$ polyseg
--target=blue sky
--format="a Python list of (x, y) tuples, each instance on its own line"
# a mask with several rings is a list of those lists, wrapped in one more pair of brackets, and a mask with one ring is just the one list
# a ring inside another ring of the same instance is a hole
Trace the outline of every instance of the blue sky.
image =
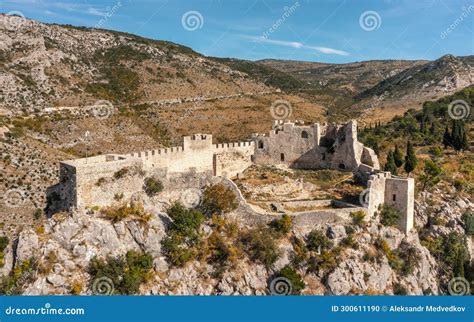
[(159, 0), (0, 0), (0, 13), (19, 12), (26, 17), (42, 21), (119, 30), (155, 39), (167, 40), (188, 46), (205, 55), (223, 57), (232, 57), (255, 60), (266, 58), (273, 58), (338, 63), (378, 59), (435, 59), (445, 54), (464, 55), (474, 54), (474, 0), (378, 0), (374, 1), (354, 0), (295, 1), (271, 0), (203, 0), (199, 1)]

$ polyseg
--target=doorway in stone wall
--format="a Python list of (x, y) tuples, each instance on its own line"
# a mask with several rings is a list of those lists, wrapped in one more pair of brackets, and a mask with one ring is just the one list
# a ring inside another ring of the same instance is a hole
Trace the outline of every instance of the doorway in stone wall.
[(284, 153), (281, 153), (280, 155), (280, 159), (283, 163), (285, 161), (285, 157)]
[(213, 176), (217, 176), (217, 156), (215, 153), (213, 156)]

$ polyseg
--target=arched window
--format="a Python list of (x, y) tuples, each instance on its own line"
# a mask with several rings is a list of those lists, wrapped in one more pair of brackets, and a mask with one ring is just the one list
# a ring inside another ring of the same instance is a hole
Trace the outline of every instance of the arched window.
[(263, 141), (259, 141), (258, 143), (258, 147), (259, 149), (263, 149), (264, 148), (264, 144)]
[(308, 133), (306, 131), (302, 131), (301, 134), (301, 138), (306, 138), (304, 139), (308, 138)]

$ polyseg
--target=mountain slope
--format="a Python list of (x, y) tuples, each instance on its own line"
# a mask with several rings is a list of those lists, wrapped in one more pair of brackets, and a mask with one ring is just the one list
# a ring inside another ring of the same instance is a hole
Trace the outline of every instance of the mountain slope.
[(93, 104), (96, 100), (103, 99), (119, 104), (187, 97), (209, 97), (251, 93), (267, 92), (273, 89), (251, 79), (246, 75), (207, 58), (186, 47), (163, 41), (151, 40), (119, 32), (45, 24), (30, 20), (24, 20), (16, 30), (0, 29), (0, 64), (2, 68), (0, 75), (1, 93), (0, 110), (12, 112), (40, 110), (51, 106)]
[(384, 79), (396, 74), (404, 69), (424, 63), (424, 61), (404, 61), (396, 60), (368, 61), (343, 64), (328, 64), (308, 62), (273, 60), (262, 60), (257, 63), (271, 67), (291, 75), (307, 85), (307, 89), (312, 89), (316, 91), (331, 91), (339, 95), (349, 95), (353, 96), (376, 85)]

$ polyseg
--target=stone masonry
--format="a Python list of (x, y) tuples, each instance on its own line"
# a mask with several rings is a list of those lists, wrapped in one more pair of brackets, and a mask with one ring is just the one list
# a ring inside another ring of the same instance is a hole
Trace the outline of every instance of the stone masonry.
[[(389, 204), (395, 206), (402, 214), (399, 228), (406, 233), (413, 227), (414, 179), (394, 177), (389, 173), (380, 171), (379, 161), (375, 152), (357, 140), (357, 124), (354, 120), (342, 126), (313, 124), (307, 125), (285, 121), (275, 121), (268, 135), (254, 134), (251, 140), (244, 142), (213, 144), (211, 134), (196, 134), (184, 137), (182, 146), (124, 154), (109, 154), (60, 162), (60, 183), (50, 189), (49, 193), (55, 192), (60, 209), (78, 208), (82, 209), (93, 206), (108, 206), (117, 198), (115, 191), (122, 190), (124, 200), (129, 199), (137, 192), (143, 190), (143, 177), (152, 175), (164, 178), (172, 178), (186, 173), (190, 173), (230, 178), (237, 175), (253, 164), (285, 164), (290, 168), (313, 169), (334, 169), (353, 172), (355, 176), (368, 184), (366, 192), (368, 201), (363, 205), (367, 207), (368, 217), (372, 216), (378, 209), (381, 204)], [(121, 186), (114, 189), (114, 179), (122, 173), (133, 174), (126, 184), (126, 190)], [(103, 181), (108, 183), (108, 189), (100, 188)]]

